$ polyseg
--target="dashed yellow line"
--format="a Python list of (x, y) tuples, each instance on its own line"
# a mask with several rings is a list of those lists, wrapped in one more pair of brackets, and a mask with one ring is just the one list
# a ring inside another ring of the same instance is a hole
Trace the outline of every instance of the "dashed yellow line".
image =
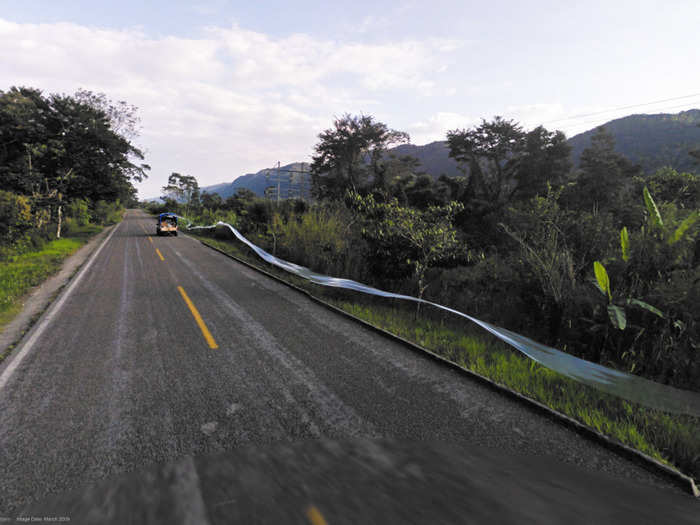
[(320, 512), (314, 505), (308, 507), (307, 512), (307, 516), (310, 521), (313, 525), (327, 525), (327, 523), (323, 516)]
[(163, 256), (157, 247), (156, 249), (155, 249), (158, 255), (162, 262), (163, 260), (164, 262), (164, 258)]
[(197, 309), (192, 302), (182, 287), (178, 286), (179, 291), (190, 310), (194, 318), (202, 333), (210, 348), (214, 349), (218, 348), (218, 346), (203, 320)]
[(149, 241), (152, 243), (153, 243), (153, 241), (151, 237), (152, 236), (148, 236)]

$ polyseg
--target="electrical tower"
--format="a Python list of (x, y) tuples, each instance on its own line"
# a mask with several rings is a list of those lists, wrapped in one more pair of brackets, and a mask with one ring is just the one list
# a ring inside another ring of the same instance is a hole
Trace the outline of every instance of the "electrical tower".
[(311, 190), (310, 167), (308, 163), (302, 162), (299, 169), (282, 169), (279, 162), (277, 167), (265, 171), (266, 179), (265, 198), (271, 201), (276, 201), (279, 205), (280, 199), (298, 199), (306, 201), (311, 200)]

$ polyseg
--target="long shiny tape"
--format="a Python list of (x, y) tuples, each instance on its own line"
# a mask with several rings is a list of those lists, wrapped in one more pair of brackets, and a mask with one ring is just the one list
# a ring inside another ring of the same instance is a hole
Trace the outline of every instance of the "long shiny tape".
[(568, 354), (503, 328), (491, 324), (454, 309), (416, 297), (389, 292), (368, 286), (349, 279), (331, 277), (314, 272), (307, 268), (275, 257), (251, 242), (230, 224), (219, 222), (210, 226), (188, 226), (187, 230), (210, 229), (222, 226), (229, 228), (237, 238), (248, 246), (263, 260), (286, 271), (319, 285), (353, 290), (367, 294), (422, 303), (454, 314), (469, 320), (542, 365), (563, 375), (602, 391), (651, 408), (671, 413), (686, 414), (700, 418), (700, 395), (693, 392), (679, 389), (609, 368)]

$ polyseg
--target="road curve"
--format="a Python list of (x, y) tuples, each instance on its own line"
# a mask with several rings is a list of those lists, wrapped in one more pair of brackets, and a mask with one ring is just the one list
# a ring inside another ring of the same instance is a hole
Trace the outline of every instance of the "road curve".
[(25, 352), (21, 345), (0, 367), (0, 373), (13, 367), (0, 392), (0, 518), (34, 500), (155, 464), (198, 455), (310, 439), (386, 438), (402, 442), (443, 442), (536, 458), (569, 466), (658, 489), (660, 494), (678, 491), (663, 480), (518, 403), (326, 309), (298, 293), (184, 236), (155, 238), (155, 221), (143, 212), (130, 210), (43, 331)]

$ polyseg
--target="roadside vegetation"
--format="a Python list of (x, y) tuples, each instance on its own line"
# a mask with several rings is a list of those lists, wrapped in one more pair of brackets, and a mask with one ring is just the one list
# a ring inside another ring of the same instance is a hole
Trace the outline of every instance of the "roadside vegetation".
[(22, 304), (21, 300), (34, 286), (38, 285), (59, 270), (65, 258), (72, 254), (85, 244), (91, 235), (100, 231), (102, 227), (98, 225), (87, 225), (75, 229), (60, 239), (51, 240), (35, 250), (27, 250), (11, 255), (5, 256), (0, 267), (0, 331), (21, 310)]
[(21, 297), (60, 268), (62, 261), (76, 250), (104, 226), (121, 220), (124, 207), (136, 205), (134, 181), (145, 178), (148, 165), (134, 163), (143, 159), (142, 153), (130, 143), (136, 135), (136, 108), (123, 102), (114, 103), (103, 95), (81, 90), (72, 96), (52, 94), (46, 95), (36, 88), (14, 87), (6, 92), (0, 91), (0, 330), (21, 310)]
[[(164, 190), (164, 204), (149, 203), (151, 212), (175, 211), (201, 226), (226, 221), (268, 252), (322, 273), (353, 279), (379, 288), (421, 297), (462, 311), (593, 362), (679, 388), (700, 392), (700, 178), (696, 172), (678, 172), (669, 166), (648, 174), (616, 152), (613, 138), (600, 127), (574, 168), (565, 135), (539, 127), (526, 132), (515, 122), (496, 117), (470, 129), (454, 129), (446, 135), (450, 154), (460, 165), (464, 176), (435, 178), (422, 172), (416, 158), (391, 156), (386, 149), (409, 138), (366, 116), (344, 115), (320, 135), (311, 169), (314, 201), (286, 200), (276, 204), (244, 189), (225, 200), (214, 194), (201, 194), (195, 178), (174, 174)], [(695, 477), (700, 477), (700, 424), (696, 418), (658, 413), (600, 393), (562, 377), (430, 309), (391, 305), (301, 283), (296, 283), (356, 315), (430, 349), (460, 364), (552, 407), (620, 441), (673, 464)], [(236, 246), (226, 228), (198, 233), (223, 249), (254, 261), (248, 251)]]
[(377, 327), (388, 331), (425, 348), (463, 367), (535, 400), (576, 420), (619, 442), (634, 448), (695, 478), (700, 480), (700, 420), (690, 416), (671, 415), (648, 409), (601, 392), (565, 377), (530, 360), (466, 322), (424, 309), (418, 318), (413, 306), (398, 301), (364, 296), (344, 290), (321, 287), (261, 261), (253, 252), (239, 242), (227, 238), (226, 230), (218, 229), (214, 231), (200, 230), (195, 235), (207, 244), (248, 262)]

